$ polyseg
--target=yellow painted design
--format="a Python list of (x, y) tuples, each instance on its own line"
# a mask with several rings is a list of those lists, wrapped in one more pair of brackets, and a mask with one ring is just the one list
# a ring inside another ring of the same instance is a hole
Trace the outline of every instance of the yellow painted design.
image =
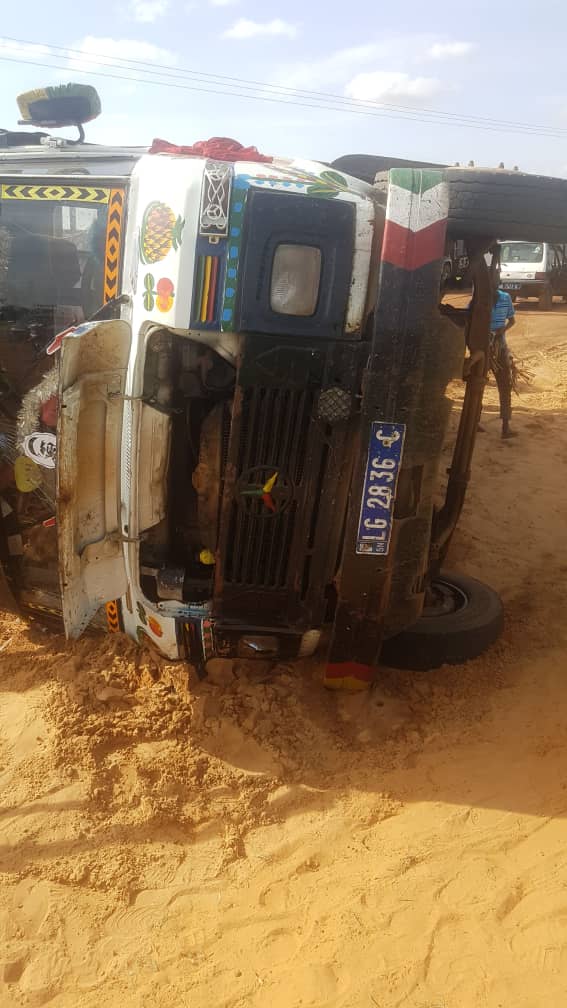
[(109, 201), (106, 236), (105, 251), (104, 299), (106, 303), (118, 295), (119, 290), (120, 249), (124, 200), (124, 189), (111, 190)]
[(0, 188), (0, 195), (2, 199), (9, 200), (65, 201), (96, 204), (109, 204), (111, 189), (102, 187), (71, 185), (31, 185), (19, 183), (16, 184), (3, 184)]
[(43, 479), (40, 467), (31, 459), (25, 456), (19, 456), (16, 460), (14, 466), (14, 476), (17, 489), (22, 493), (27, 493), (33, 491), (42, 485)]
[(371, 687), (371, 683), (360, 680), (350, 676), (345, 676), (341, 678), (324, 677), (323, 684), (327, 689), (338, 691), (356, 692), (360, 691), (367, 690)]
[(120, 631), (120, 618), (118, 605), (118, 601), (112, 601), (107, 603), (105, 607), (106, 611), (108, 630), (112, 633), (116, 633)]
[(264, 485), (262, 489), (264, 494), (269, 494), (273, 489), (278, 477), (278, 472), (276, 472), (268, 480)]
[(35, 89), (18, 96), (17, 99), (18, 106), (23, 119), (31, 122), (30, 105), (40, 100), (44, 100), (50, 98), (46, 89)]
[(215, 564), (215, 556), (211, 551), (207, 549), (203, 549), (199, 554), (199, 560), (202, 564), (207, 566)]
[(201, 305), (200, 320), (205, 323), (207, 319), (207, 308), (210, 285), (212, 262), (211, 257), (207, 255), (205, 262), (205, 267)]

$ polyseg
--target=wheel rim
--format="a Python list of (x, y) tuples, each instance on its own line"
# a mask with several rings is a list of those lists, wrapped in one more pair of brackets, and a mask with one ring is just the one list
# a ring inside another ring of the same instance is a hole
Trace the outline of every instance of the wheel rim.
[(439, 579), (432, 583), (426, 597), (426, 601), (422, 613), (422, 618), (434, 619), (441, 616), (453, 614), (465, 608), (468, 603), (467, 595), (455, 584)]

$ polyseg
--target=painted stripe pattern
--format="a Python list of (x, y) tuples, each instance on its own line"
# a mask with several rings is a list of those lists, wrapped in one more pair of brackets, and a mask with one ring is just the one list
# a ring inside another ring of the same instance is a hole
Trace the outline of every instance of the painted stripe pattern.
[(382, 260), (404, 270), (414, 270), (441, 258), (443, 254), (448, 210), (448, 186), (442, 171), (427, 171), (416, 169), (392, 169), (390, 173), (385, 227), (382, 252)]
[(214, 657), (215, 653), (213, 631), (213, 624), (211, 620), (206, 619), (201, 621), (201, 629), (203, 652), (204, 657), (206, 661)]
[(108, 204), (110, 196), (110, 189), (100, 187), (55, 185), (48, 186), (44, 185), (2, 184), (0, 192), (2, 199), (50, 201), (64, 201), (101, 204)]
[(197, 262), (193, 304), (194, 308), (194, 324), (210, 324), (216, 321), (218, 314), (220, 263), (220, 255), (199, 255)]
[(120, 616), (119, 601), (115, 600), (107, 603), (105, 607), (106, 613), (108, 631), (111, 633), (118, 633), (122, 629)]
[(110, 191), (108, 211), (105, 250), (104, 301), (107, 302), (118, 295), (119, 289), (120, 246), (124, 203), (124, 190), (118, 189)]
[(225, 279), (223, 306), (221, 318), (221, 330), (231, 331), (234, 324), (234, 314), (236, 299), (240, 253), (248, 184), (247, 178), (237, 176), (233, 185), (230, 214), (230, 223), (228, 243), (228, 255)]

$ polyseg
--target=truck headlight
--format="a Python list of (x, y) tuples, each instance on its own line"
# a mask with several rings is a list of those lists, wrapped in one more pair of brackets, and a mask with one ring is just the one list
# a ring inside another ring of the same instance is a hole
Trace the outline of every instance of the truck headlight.
[(238, 273), (234, 317), (231, 321), (235, 332), (250, 332), (294, 338), (342, 338), (352, 278), (356, 219), (355, 203), (286, 192), (271, 191), (250, 187), (247, 197)]
[(305, 317), (314, 316), (317, 306), (320, 286), (322, 261), (321, 250), (314, 246), (282, 243), (276, 247), (272, 268), (270, 292), (270, 306), (273, 311), (279, 314)]

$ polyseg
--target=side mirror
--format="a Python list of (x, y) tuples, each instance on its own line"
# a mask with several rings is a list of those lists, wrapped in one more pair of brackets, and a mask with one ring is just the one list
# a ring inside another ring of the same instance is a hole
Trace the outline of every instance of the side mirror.
[(101, 112), (100, 98), (95, 88), (90, 85), (68, 84), (29, 91), (18, 96), (17, 101), (21, 116), (20, 125), (31, 125), (47, 128), (59, 128), (67, 126), (77, 126), (79, 130), (79, 143), (84, 140), (83, 124), (96, 118)]

